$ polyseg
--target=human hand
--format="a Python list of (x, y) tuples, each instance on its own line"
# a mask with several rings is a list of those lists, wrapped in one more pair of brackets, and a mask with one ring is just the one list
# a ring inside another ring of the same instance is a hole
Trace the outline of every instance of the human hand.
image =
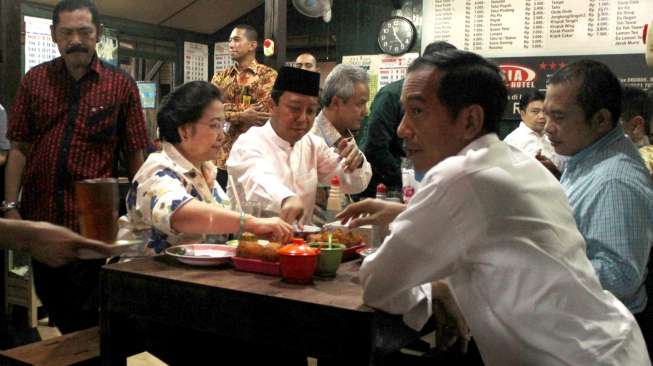
[(466, 353), (468, 344), (471, 337), (469, 328), (464, 317), (453, 296), (446, 282), (442, 281), (432, 282), (432, 299), (433, 313), (436, 325), (435, 329), (436, 343), (439, 350), (445, 351), (459, 340), (462, 353)]
[(336, 215), (336, 218), (341, 220), (344, 225), (349, 220), (348, 226), (353, 228), (368, 224), (377, 225), (387, 225), (393, 221), (401, 212), (405, 210), (406, 205), (404, 204), (368, 198), (368, 199), (348, 205), (345, 209)]
[(290, 241), (293, 231), (291, 225), (284, 221), (280, 217), (268, 218), (260, 218), (252, 217), (246, 222), (245, 231), (252, 232), (257, 236), (269, 238), (277, 241), (281, 243), (286, 243)]
[(359, 150), (353, 138), (341, 140), (337, 147), (337, 150), (340, 157), (339, 159), (342, 160), (344, 159), (343, 165), (345, 172), (352, 172), (357, 169), (361, 167), (364, 161), (364, 157), (363, 153)]
[(535, 156), (536, 159), (548, 170), (556, 177), (559, 181), (561, 177), (561, 173), (550, 159), (545, 156), (541, 154), (541, 150), (538, 150), (538, 151)]
[(259, 111), (260, 107), (251, 106), (238, 114), (238, 122), (249, 125), (262, 125), (269, 119), (270, 115), (269, 113), (263, 111)]
[(78, 253), (80, 249), (85, 249), (95, 251), (107, 256), (111, 256), (111, 246), (100, 241), (88, 239), (64, 227), (45, 222), (34, 222), (30, 231), (23, 239), (32, 257), (36, 260), (52, 267), (58, 267), (71, 262), (79, 258)]
[(303, 204), (298, 196), (290, 196), (285, 199), (282, 203), (281, 208), (281, 212), (280, 217), (287, 223), (291, 224), (297, 221), (300, 226), (303, 224), (303, 220), (304, 208)]

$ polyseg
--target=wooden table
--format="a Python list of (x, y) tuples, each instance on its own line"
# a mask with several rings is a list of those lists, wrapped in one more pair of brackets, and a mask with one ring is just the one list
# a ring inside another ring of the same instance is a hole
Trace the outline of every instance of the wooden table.
[(356, 274), (360, 265), (359, 261), (342, 264), (334, 280), (315, 280), (313, 285), (293, 285), (285, 283), (278, 277), (241, 272), (229, 267), (208, 268), (184, 265), (168, 257), (151, 257), (105, 266), (101, 274), (101, 354), (104, 365), (126, 365), (125, 358), (138, 350), (129, 348), (124, 341), (131, 333), (129, 317), (171, 326), (206, 332), (239, 340), (256, 341), (265, 340), (267, 346), (273, 346), (314, 357), (341, 360), (338, 364), (377, 365), (382, 364), (385, 356), (419, 337), (418, 333), (405, 326), (399, 317), (372, 310), (362, 304), (362, 289), (356, 282)]

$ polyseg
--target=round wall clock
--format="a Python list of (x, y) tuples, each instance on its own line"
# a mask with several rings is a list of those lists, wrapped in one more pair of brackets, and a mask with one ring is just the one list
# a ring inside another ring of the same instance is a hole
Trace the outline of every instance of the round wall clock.
[(394, 16), (382, 22), (377, 38), (379, 46), (384, 53), (395, 55), (400, 55), (410, 50), (415, 42), (416, 36), (416, 28), (410, 20), (406, 18), (398, 16)]

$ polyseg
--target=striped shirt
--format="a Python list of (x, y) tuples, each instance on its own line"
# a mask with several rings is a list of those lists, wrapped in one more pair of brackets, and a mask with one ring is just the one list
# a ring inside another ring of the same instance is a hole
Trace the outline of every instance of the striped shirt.
[(96, 55), (91, 62), (88, 73), (77, 82), (70, 76), (61, 57), (34, 67), (24, 76), (17, 94), (9, 122), (8, 137), (11, 141), (31, 143), (31, 150), (23, 172), (22, 185), (21, 213), (25, 219), (48, 221), (75, 229), (77, 225), (73, 195), (73, 182), (89, 178), (108, 177), (115, 175), (119, 150), (129, 153), (144, 149), (147, 145), (147, 133), (138, 90), (136, 84), (128, 74), (113, 66), (100, 61)]
[(610, 291), (617, 297), (634, 313), (639, 313), (646, 307), (647, 299), (645, 284), (650, 247), (653, 239), (653, 190), (651, 178), (636, 148), (625, 136), (621, 126), (617, 126), (605, 136), (579, 152), (568, 160), (567, 167), (561, 178), (561, 183), (570, 201), (579, 230), (587, 241), (587, 254), (604, 288)]

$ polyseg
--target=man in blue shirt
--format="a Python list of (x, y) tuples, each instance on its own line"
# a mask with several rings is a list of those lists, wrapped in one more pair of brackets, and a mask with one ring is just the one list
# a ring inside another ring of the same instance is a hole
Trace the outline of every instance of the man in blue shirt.
[(569, 65), (552, 76), (547, 89), (544, 110), (546, 121), (545, 130), (556, 152), (561, 155), (569, 156), (567, 167), (560, 180), (573, 210), (576, 222), (587, 243), (587, 253), (603, 287), (611, 292), (618, 298), (635, 314), (646, 337), (647, 333), (640, 317), (647, 305), (646, 280), (650, 247), (653, 240), (653, 191), (651, 179), (636, 148), (626, 136), (619, 122), (621, 110), (621, 87), (617, 78), (605, 65), (595, 61), (582, 60)]

